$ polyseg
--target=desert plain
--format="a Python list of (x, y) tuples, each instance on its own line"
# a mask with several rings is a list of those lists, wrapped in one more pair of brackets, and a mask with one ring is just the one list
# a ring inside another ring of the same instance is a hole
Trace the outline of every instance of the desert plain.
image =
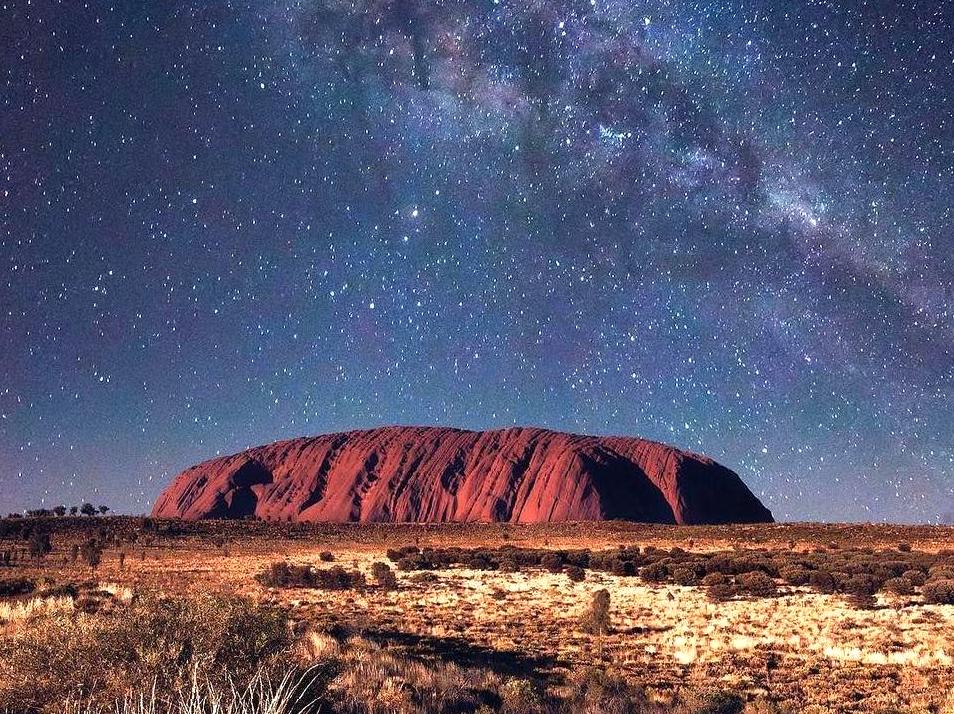
[[(311, 524), (228, 521), (185, 522), (121, 517), (5, 519), (0, 535), (0, 711), (185, 711), (182, 691), (207, 703), (188, 711), (206, 711), (215, 680), (244, 692), (250, 680), (308, 690), (295, 705), (273, 706), (269, 711), (423, 712), (465, 711), (842, 712), (953, 712), (954, 704), (954, 539), (954, 527), (776, 524), (688, 527), (611, 522), (550, 524)], [(243, 711), (266, 711), (245, 701)]]

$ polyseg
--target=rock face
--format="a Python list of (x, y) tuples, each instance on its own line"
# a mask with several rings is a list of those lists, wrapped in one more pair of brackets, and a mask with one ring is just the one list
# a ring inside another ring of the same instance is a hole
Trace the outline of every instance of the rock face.
[(277, 442), (201, 463), (179, 474), (155, 502), (152, 516), (190, 519), (255, 517), (275, 520), (349, 522), (531, 522), (618, 519), (646, 522), (689, 524), (772, 521), (771, 515), (734, 472), (709, 459), (656, 442), (634, 438), (574, 435), (535, 428), (512, 428), (480, 432), (437, 427), (386, 427)]

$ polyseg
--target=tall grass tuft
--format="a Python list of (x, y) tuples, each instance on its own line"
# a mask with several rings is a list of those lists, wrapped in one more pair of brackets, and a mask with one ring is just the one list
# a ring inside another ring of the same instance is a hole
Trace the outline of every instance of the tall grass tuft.
[(319, 701), (310, 694), (318, 674), (313, 669), (300, 674), (290, 670), (276, 680), (266, 669), (259, 669), (244, 686), (238, 685), (230, 678), (217, 682), (204, 679), (196, 673), (189, 684), (170, 696), (164, 696), (156, 679), (148, 690), (128, 693), (122, 698), (109, 705), (71, 702), (64, 710), (64, 714), (312, 714), (319, 711)]

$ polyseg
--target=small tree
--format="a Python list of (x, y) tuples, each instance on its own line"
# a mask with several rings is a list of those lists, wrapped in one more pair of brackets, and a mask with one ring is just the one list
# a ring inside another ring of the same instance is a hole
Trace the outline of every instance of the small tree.
[(50, 536), (48, 532), (38, 530), (34, 530), (30, 535), (28, 542), (29, 546), (29, 551), (32, 558), (37, 559), (43, 558), (52, 551), (52, 546)]
[(94, 539), (90, 539), (84, 543), (81, 549), (83, 558), (94, 573), (101, 561), (102, 553), (102, 547), (100, 543)]
[(66, 513), (66, 507), (63, 505), (59, 505), (53, 508), (54, 514), (58, 517), (63, 517)]
[(108, 506), (104, 505), (100, 505), (98, 509), (99, 513), (103, 515), (105, 515), (110, 509)]
[(583, 626), (584, 630), (598, 637), (599, 656), (602, 657), (602, 638), (610, 629), (610, 594), (605, 588), (594, 592), (590, 606), (583, 619)]
[(79, 508), (78, 507), (74, 505), (69, 508), (69, 512), (71, 516), (76, 516), (79, 510)]
[(96, 514), (97, 510), (91, 503), (86, 502), (82, 504), (80, 508), (80, 512), (84, 515), (90, 517)]
[(79, 556), (79, 544), (73, 543), (70, 549), (70, 562), (75, 563)]

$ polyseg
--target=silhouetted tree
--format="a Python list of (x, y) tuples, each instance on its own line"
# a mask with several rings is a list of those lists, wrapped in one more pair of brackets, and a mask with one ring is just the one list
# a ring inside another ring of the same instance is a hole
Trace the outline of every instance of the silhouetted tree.
[(69, 507), (69, 512), (71, 516), (76, 516), (79, 510), (78, 506), (73, 506)]
[(80, 512), (84, 515), (88, 516), (92, 516), (96, 514), (96, 508), (90, 503), (87, 502), (82, 504), (80, 508)]
[(110, 509), (108, 506), (104, 505), (100, 505), (98, 509), (100, 513), (100, 514), (105, 515)]
[(91, 568), (94, 572), (101, 561), (102, 553), (102, 546), (96, 539), (90, 539), (84, 543), (81, 549), (84, 560)]
[(54, 514), (58, 517), (63, 517), (66, 513), (66, 507), (62, 505), (59, 505), (53, 508)]
[(39, 559), (44, 557), (52, 551), (52, 546), (50, 536), (48, 532), (39, 530), (35, 530), (30, 534), (28, 542), (31, 557), (35, 559)]

